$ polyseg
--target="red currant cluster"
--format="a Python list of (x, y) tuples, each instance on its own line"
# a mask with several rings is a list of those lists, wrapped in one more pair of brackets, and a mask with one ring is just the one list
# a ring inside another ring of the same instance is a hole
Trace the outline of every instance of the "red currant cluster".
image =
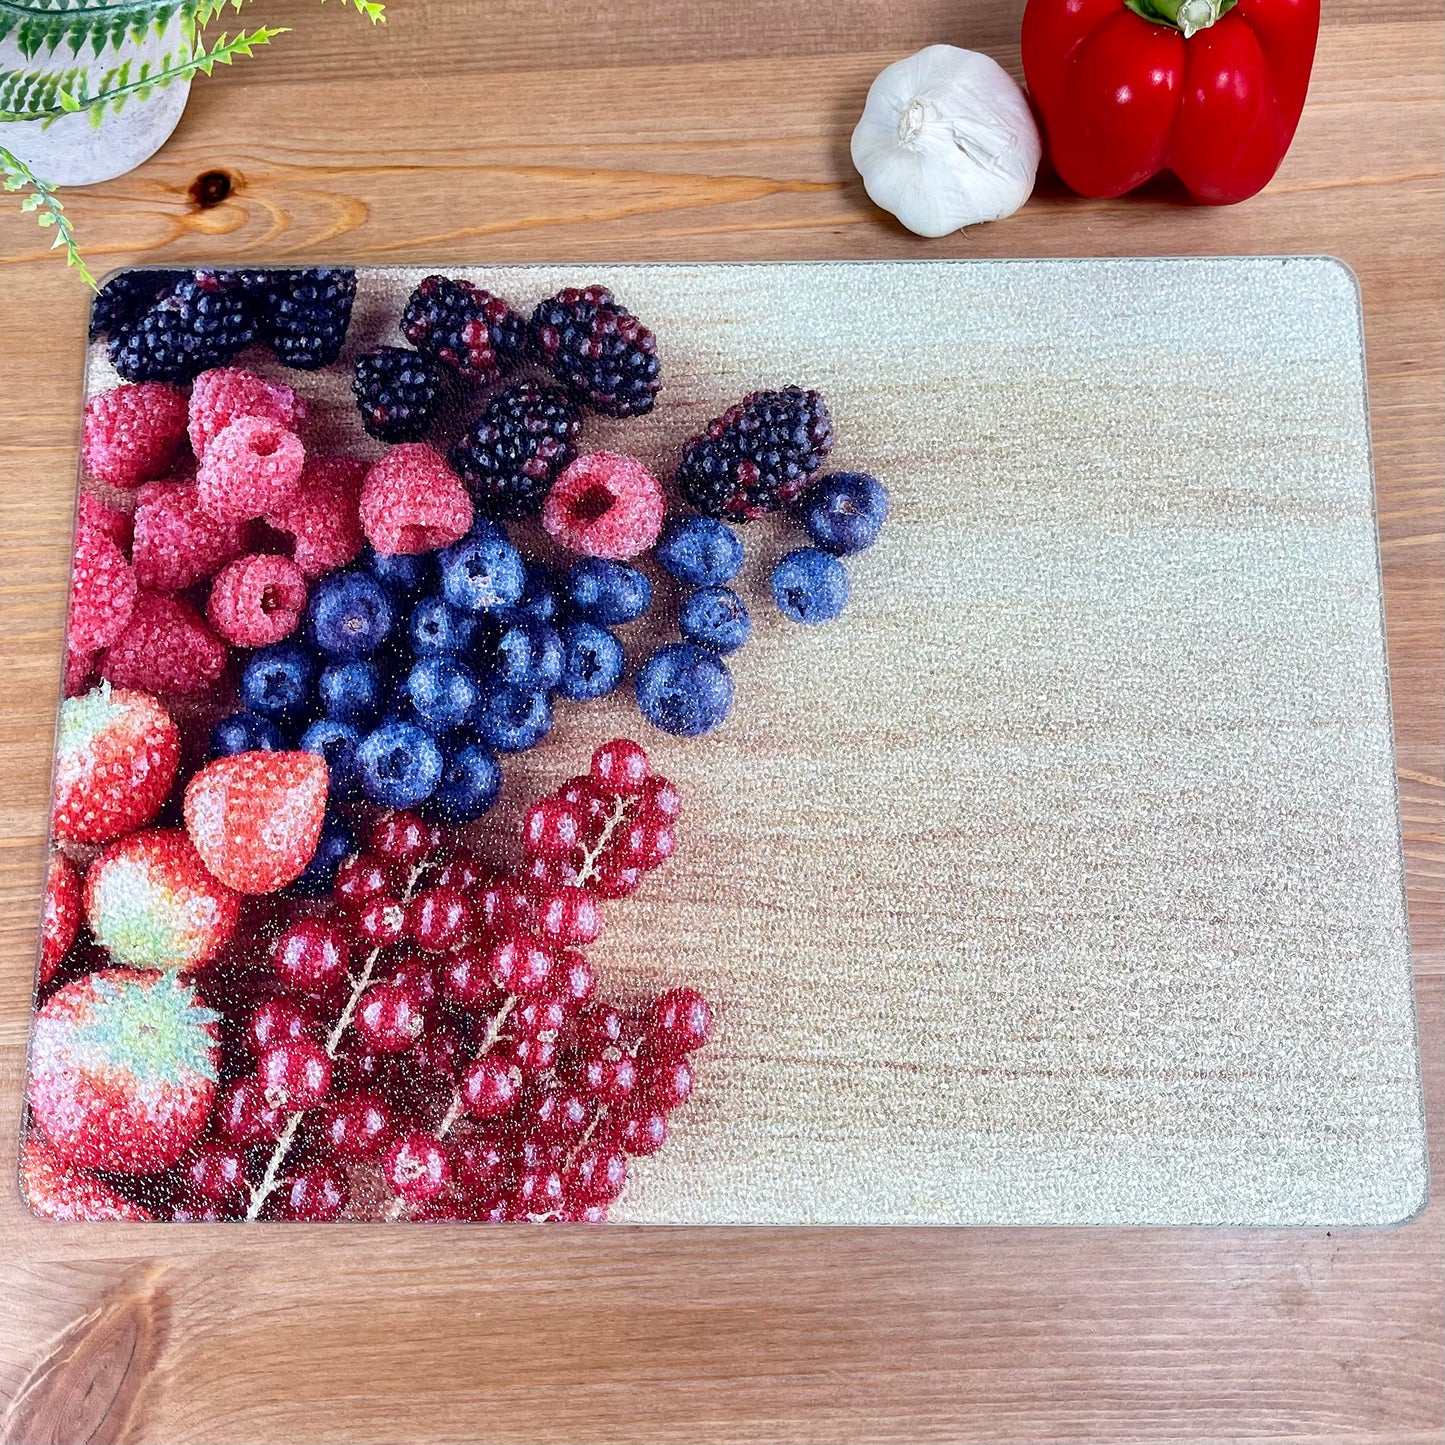
[[(602, 1220), (626, 1181), (628, 1156), (654, 1154), (667, 1138), (667, 1114), (688, 1098), (694, 1077), (687, 1056), (709, 1038), (711, 1010), (693, 989), (674, 989), (628, 1009), (597, 1000), (595, 972), (580, 948), (597, 940), (603, 925), (601, 899), (621, 898), (674, 852), (679, 796), (636, 743), (618, 739), (596, 750), (589, 771), (533, 805), (523, 823), (525, 865), (519, 874), (490, 867), (464, 851), (447, 851), (441, 829), (413, 814), (394, 812), (380, 818), (363, 853), (344, 861), (335, 881), (331, 914), (292, 921), (269, 947), (269, 980), (281, 989), (245, 1010), (239, 1036), (249, 1068), (220, 1091), (210, 1136), (190, 1157), (176, 1218), (331, 1219), (346, 1211), (374, 1215), (378, 1180), (392, 1199), (380, 1209), (389, 1219)], [(360, 1201), (367, 1180), (373, 1203)]]

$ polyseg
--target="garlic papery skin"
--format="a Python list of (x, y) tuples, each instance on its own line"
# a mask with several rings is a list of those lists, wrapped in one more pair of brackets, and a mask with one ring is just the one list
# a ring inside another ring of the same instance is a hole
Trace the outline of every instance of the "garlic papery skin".
[(852, 135), (851, 154), (870, 198), (913, 232), (930, 238), (945, 235), (968, 225), (1000, 219), (1018, 210), (1031, 195), (1042, 154), (1042, 141), (1023, 90), (994, 60), (980, 53), (942, 44), (931, 46), (887, 67), (872, 83), (862, 115)]

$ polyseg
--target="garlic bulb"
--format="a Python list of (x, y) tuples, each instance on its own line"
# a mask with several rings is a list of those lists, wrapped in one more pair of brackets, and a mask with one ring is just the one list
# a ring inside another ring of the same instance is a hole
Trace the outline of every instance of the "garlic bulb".
[(873, 82), (851, 142), (852, 159), (872, 200), (917, 234), (936, 238), (970, 224), (1000, 219), (1015, 212), (1031, 194), (1043, 149), (1025, 93), (995, 61), (983, 54), (941, 44), (930, 46), (886, 68)]

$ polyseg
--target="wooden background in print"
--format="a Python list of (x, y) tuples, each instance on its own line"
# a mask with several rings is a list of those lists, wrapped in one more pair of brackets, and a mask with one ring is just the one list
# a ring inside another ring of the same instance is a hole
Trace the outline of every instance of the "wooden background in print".
[[(449, 1439), (1432, 1440), (1440, 1431), (1440, 1209), (1391, 1231), (1043, 1230), (480, 1231), (54, 1229), (29, 1220), (11, 1194), (0, 1201), (0, 1391), (8, 1440)], [(939, 38), (993, 50), (1017, 71), (1017, 4), (869, 6), (812, 14), (756, 1), (715, 14), (640, 5), (611, 15), (467, 3), (399, 6), (379, 37), (321, 11), (271, 64), (198, 87), (180, 133), (155, 163), (71, 202), (97, 259), (479, 261), (1335, 252), (1361, 276), (1412, 933), (1431, 1116), (1438, 1135), (1441, 975), (1440, 10), (1399, 17), (1356, 2), (1330, 6), (1310, 105), (1295, 149), (1268, 194), (1229, 212), (1185, 209), (1164, 185), (1126, 203), (1077, 202), (1049, 180), (1014, 221), (931, 244), (915, 241), (871, 210), (846, 162), (846, 137), (870, 77), (895, 55)], [(73, 477), (85, 300), (13, 214), (0, 227), (7, 278), (0, 358), (7, 426), (0, 448), (6, 600), (0, 658), (5, 713), (0, 1075), (12, 1128), (18, 1120)], [(228, 199), (201, 209), (191, 187), (212, 169), (232, 177)]]

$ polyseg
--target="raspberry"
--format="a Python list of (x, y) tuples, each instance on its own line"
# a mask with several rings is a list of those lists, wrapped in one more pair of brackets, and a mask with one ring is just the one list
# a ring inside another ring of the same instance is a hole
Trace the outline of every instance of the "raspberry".
[(202, 270), (182, 274), (171, 289), (137, 317), (109, 327), (108, 354), (116, 372), (126, 380), (185, 382), (207, 369), (226, 364), (255, 339), (256, 327), (251, 304), (235, 272)]
[(444, 365), (464, 381), (479, 384), (493, 383), (524, 358), (527, 342), (527, 323), (505, 301), (467, 282), (434, 275), (425, 279), (411, 295), (401, 318), (401, 332), (418, 350)]
[(212, 439), (234, 420), (245, 416), (265, 418), (290, 431), (298, 431), (305, 419), (306, 406), (291, 387), (268, 381), (252, 372), (237, 368), (221, 367), (202, 373), (194, 382), (189, 405), (189, 437), (195, 456), (202, 459)]
[(115, 686), (139, 689), (157, 695), (185, 695), (202, 693), (214, 686), (225, 670), (228, 650), (191, 605), (177, 598), (140, 591), (126, 629), (101, 658), (101, 675)]
[(460, 540), (472, 526), (473, 510), (468, 492), (437, 451), (423, 443), (396, 445), (367, 472), (360, 495), (360, 520), (366, 536), (378, 554), (417, 553), (435, 550)]
[(78, 649), (98, 649), (114, 643), (126, 627), (136, 601), (137, 583), (133, 570), (112, 540), (102, 532), (82, 530), (77, 537), (73, 556), (68, 634), (69, 645)]
[(196, 483), (150, 483), (137, 491), (132, 562), (140, 588), (161, 592), (178, 591), (213, 575), (223, 564), (246, 551), (248, 527), (245, 523), (219, 520), (201, 508)]
[(660, 532), (667, 507), (659, 482), (639, 460), (621, 454), (598, 451), (575, 460), (558, 478), (544, 505), (542, 520), (545, 530), (563, 546), (582, 555), (615, 559), (632, 558), (652, 546)]
[(654, 336), (601, 285), (580, 290), (568, 288), (539, 304), (531, 319), (531, 331), (538, 353), (560, 383), (567, 387), (578, 399), (603, 414), (619, 418), (650, 412), (660, 385), (659, 364)]
[(243, 647), (262, 647), (281, 640), (296, 629), (307, 600), (306, 578), (295, 562), (280, 556), (253, 554), (229, 563), (213, 580), (206, 615), (217, 632), (230, 642)]
[(64, 661), (63, 684), (64, 695), (68, 698), (80, 695), (87, 691), (89, 683), (94, 671), (97, 652), (90, 649), (78, 649), (68, 644)]
[(757, 518), (792, 500), (819, 468), (832, 447), (832, 420), (821, 394), (789, 386), (781, 391), (756, 391), (709, 424), (704, 432), (687, 443), (675, 477), (683, 498), (707, 516), (741, 521)]
[(357, 359), (353, 371), (353, 394), (367, 434), (389, 443), (417, 442), (426, 436), (435, 416), (444, 383), (443, 371), (433, 360), (407, 348), (382, 347)]
[(82, 454), (87, 471), (98, 480), (126, 488), (167, 476), (185, 442), (186, 398), (175, 388), (157, 381), (138, 385), (117, 387), (92, 397), (85, 407)]
[(576, 456), (575, 444), (583, 425), (580, 412), (561, 390), (526, 380), (499, 392), (450, 453), (450, 461), (470, 488), (480, 510), (491, 516), (536, 514), (556, 477)]
[(199, 504), (218, 519), (240, 521), (259, 517), (282, 506), (294, 493), (304, 465), (304, 448), (296, 435), (266, 418), (248, 416), (235, 419), (211, 440), (197, 473)]
[(83, 532), (97, 532), (109, 538), (123, 552), (131, 547), (133, 532), (133, 520), (130, 514), (107, 505), (91, 493), (82, 493), (79, 499), (76, 529), (77, 535)]
[(364, 542), (358, 511), (361, 485), (367, 469), (363, 461), (343, 457), (308, 457), (295, 491), (280, 509), (267, 513), (265, 521), (270, 526), (293, 537), (293, 560), (308, 578), (317, 578), (354, 560)]

